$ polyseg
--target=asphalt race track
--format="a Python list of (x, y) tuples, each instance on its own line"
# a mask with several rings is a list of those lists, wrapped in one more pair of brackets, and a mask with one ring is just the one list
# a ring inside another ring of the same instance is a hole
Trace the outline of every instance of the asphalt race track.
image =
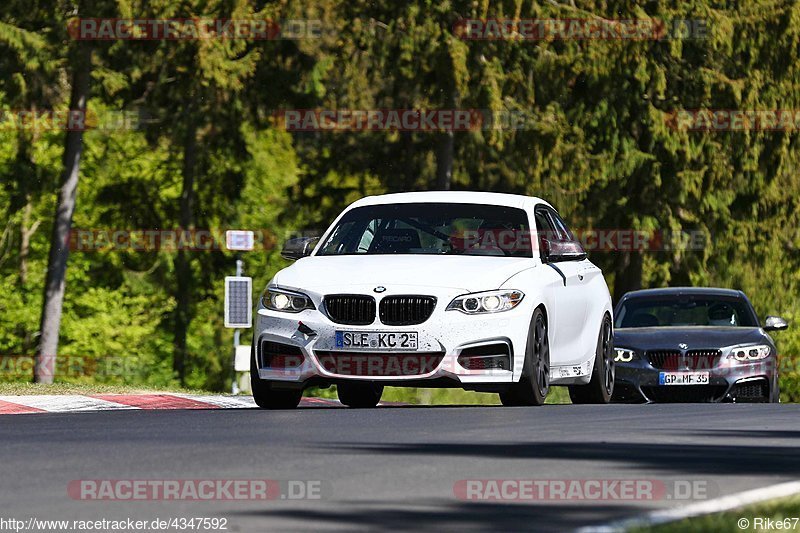
[[(370, 410), (315, 407), (279, 412), (255, 410), (135, 411), (0, 416), (0, 469), (2, 514), (20, 519), (146, 519), (180, 517), (227, 517), (229, 531), (366, 530), (567, 530), (631, 516), (653, 509), (690, 503), (666, 497), (647, 501), (567, 501), (477, 502), (456, 498), (453, 486), (461, 479), (589, 480), (622, 479), (702, 481), (710, 498), (800, 478), (800, 405), (689, 404), (679, 405), (546, 406), (542, 408), (464, 407), (382, 407)], [(83, 479), (254, 479), (322, 481), (321, 499), (250, 501), (84, 501), (68, 496), (68, 482)]]

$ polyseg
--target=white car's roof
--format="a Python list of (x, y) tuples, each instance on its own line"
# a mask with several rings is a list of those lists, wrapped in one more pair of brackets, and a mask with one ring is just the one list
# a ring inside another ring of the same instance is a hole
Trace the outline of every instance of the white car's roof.
[(540, 198), (513, 194), (470, 191), (425, 191), (423, 192), (407, 192), (365, 197), (353, 203), (351, 207), (400, 203), (461, 203), (484, 204), (523, 208), (539, 204), (551, 205)]

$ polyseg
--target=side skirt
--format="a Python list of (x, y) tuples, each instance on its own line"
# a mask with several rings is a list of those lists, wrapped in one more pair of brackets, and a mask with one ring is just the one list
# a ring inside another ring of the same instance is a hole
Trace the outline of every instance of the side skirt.
[(591, 373), (594, 363), (594, 353), (589, 360), (580, 364), (551, 367), (550, 372), (550, 384), (555, 385), (589, 384), (591, 378)]

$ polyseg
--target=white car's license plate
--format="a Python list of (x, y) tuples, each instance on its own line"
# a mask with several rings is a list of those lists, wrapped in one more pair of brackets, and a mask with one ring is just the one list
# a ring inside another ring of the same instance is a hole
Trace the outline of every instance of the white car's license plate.
[(709, 384), (709, 372), (659, 372), (659, 385), (705, 385)]
[(335, 347), (343, 349), (349, 349), (379, 351), (416, 350), (418, 345), (418, 332), (374, 332), (352, 331), (341, 331), (337, 330), (335, 333)]

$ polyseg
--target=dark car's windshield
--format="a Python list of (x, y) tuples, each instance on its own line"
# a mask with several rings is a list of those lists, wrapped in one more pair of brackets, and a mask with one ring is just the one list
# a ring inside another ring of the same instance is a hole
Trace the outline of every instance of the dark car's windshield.
[(442, 203), (407, 203), (358, 207), (345, 214), (324, 242), (317, 255), (388, 254), (446, 254), (518, 257), (532, 257), (531, 234), (526, 213), (523, 209), (495, 205)]
[(615, 327), (622, 328), (673, 326), (758, 327), (757, 318), (749, 303), (742, 298), (708, 295), (677, 295), (652, 297), (644, 296), (625, 299), (617, 311)]

